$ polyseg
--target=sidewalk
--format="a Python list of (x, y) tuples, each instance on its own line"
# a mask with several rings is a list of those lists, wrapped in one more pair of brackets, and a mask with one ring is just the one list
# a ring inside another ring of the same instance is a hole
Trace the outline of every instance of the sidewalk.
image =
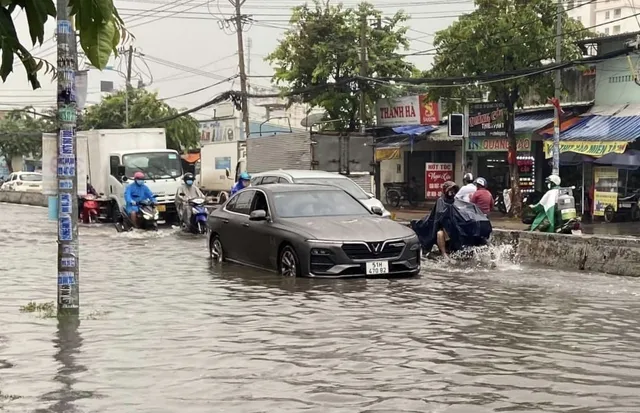
[[(607, 224), (603, 222), (598, 222), (594, 223), (583, 223), (583, 233), (589, 234), (630, 237), (640, 237), (640, 222), (620, 222)], [(492, 212), (490, 215), (491, 222), (494, 228), (508, 230), (528, 230), (529, 226), (524, 224), (519, 220), (507, 217), (498, 212)], [(395, 214), (395, 220), (401, 222), (409, 222), (413, 219), (422, 219), (429, 213), (429, 209), (405, 208), (388, 208), (392, 215)]]

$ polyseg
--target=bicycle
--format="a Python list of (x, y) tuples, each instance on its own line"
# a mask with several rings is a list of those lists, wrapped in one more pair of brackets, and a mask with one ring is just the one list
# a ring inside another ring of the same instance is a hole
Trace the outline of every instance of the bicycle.
[(413, 188), (410, 188), (408, 184), (404, 182), (394, 182), (390, 183), (384, 183), (386, 204), (393, 207), (398, 207), (401, 201), (407, 201), (410, 206), (413, 206), (417, 205), (415, 197), (413, 193)]

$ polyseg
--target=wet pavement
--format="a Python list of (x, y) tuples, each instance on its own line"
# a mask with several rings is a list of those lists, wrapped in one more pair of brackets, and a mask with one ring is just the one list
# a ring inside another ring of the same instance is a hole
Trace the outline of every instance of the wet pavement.
[[(502, 261), (494, 271), (483, 264), (468, 264), (446, 271), (433, 262), (424, 267), (421, 278), (390, 280), (326, 280), (288, 279), (231, 265), (210, 266), (204, 240), (166, 229), (157, 234), (143, 233), (118, 234), (109, 227), (81, 229), (82, 313), (80, 325), (58, 325), (57, 320), (18, 311), (30, 301), (47, 302), (55, 299), (55, 227), (42, 208), (0, 204), (0, 231), (5, 235), (0, 243), (0, 274), (5, 292), (0, 304), (0, 412), (192, 413), (231, 412), (428, 412), (451, 413), (516, 412), (637, 412), (640, 405), (640, 279), (529, 268)], [(26, 229), (16, 223), (28, 222)]]
[[(624, 237), (640, 237), (640, 222), (618, 222), (608, 223), (595, 221), (594, 223), (586, 222), (581, 223), (585, 234), (592, 234), (605, 236)], [(506, 217), (499, 213), (491, 213), (490, 217), (493, 227), (498, 229), (515, 230), (528, 230), (530, 226), (523, 224), (520, 220), (516, 220)], [(423, 219), (430, 211), (422, 209), (414, 209), (398, 208), (389, 210), (395, 214), (396, 220), (400, 222), (409, 222), (414, 219)]]

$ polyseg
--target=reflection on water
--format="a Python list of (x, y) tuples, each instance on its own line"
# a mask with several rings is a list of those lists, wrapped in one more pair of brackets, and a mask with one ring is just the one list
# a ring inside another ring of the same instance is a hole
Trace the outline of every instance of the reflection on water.
[[(166, 229), (157, 234), (118, 234), (110, 227), (82, 228), (82, 324), (69, 324), (18, 312), (19, 307), (32, 300), (45, 303), (55, 298), (55, 226), (45, 221), (45, 211), (1, 205), (0, 230), (10, 235), (0, 240), (0, 270), (7, 298), (0, 302), (0, 412), (150, 412), (350, 412), (637, 412), (640, 405), (640, 302), (640, 280), (521, 267), (501, 261), (493, 271), (478, 261), (445, 270), (437, 264), (427, 262), (421, 278), (332, 280), (288, 279), (231, 265), (211, 266), (207, 256), (205, 240)], [(27, 229), (16, 228), (15, 222), (36, 222)]]

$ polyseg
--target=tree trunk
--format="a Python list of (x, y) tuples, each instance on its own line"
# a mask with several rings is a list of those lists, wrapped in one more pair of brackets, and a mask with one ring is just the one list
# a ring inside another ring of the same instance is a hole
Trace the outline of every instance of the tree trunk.
[(520, 217), (522, 209), (522, 200), (519, 182), (519, 171), (517, 163), (517, 142), (515, 132), (515, 105), (512, 101), (508, 101), (506, 105), (505, 127), (509, 145), (508, 156), (510, 176), (511, 200), (511, 208), (508, 214), (513, 217)]

